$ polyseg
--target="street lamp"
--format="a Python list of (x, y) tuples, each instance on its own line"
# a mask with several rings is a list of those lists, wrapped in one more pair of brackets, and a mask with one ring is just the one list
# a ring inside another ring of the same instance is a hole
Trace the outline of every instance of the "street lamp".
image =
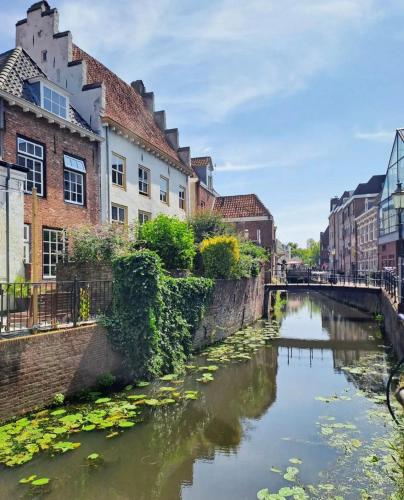
[(400, 181), (399, 183), (398, 181), (396, 190), (392, 193), (392, 197), (394, 208), (399, 211), (399, 224), (401, 224), (401, 211), (404, 207), (404, 190), (402, 189), (402, 185)]

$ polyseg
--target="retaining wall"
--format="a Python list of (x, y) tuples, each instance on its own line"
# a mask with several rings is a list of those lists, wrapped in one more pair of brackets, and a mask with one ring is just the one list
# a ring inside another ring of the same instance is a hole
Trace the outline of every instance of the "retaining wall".
[(95, 386), (97, 377), (107, 372), (120, 374), (121, 364), (121, 357), (110, 348), (105, 331), (100, 325), (94, 324), (64, 330), (60, 330), (0, 341), (0, 421), (51, 403), (56, 393), (70, 395)]
[[(94, 387), (100, 375), (110, 372), (125, 379), (125, 373), (122, 369), (122, 357), (111, 349), (105, 330), (99, 323), (65, 330), (59, 330), (0, 341), (0, 421), (51, 404), (56, 393), (72, 395), (82, 390)], [(223, 338), (262, 317), (264, 294), (264, 278), (262, 273), (258, 278), (235, 280), (219, 280), (215, 285), (213, 301), (195, 335), (193, 346), (197, 349)]]
[(193, 345), (194, 349), (198, 349), (225, 338), (235, 332), (259, 319), (263, 316), (265, 287), (264, 286), (264, 271), (256, 278), (252, 278), (237, 280), (217, 280), (214, 291), (212, 304), (195, 334), (193, 341)]
[(336, 287), (317, 291), (322, 294), (337, 301), (359, 309), (360, 310), (374, 314), (381, 314), (384, 319), (384, 332), (386, 338), (391, 344), (398, 359), (404, 358), (404, 321), (398, 313), (396, 307), (384, 290), (374, 289), (352, 288), (347, 287), (343, 288)]

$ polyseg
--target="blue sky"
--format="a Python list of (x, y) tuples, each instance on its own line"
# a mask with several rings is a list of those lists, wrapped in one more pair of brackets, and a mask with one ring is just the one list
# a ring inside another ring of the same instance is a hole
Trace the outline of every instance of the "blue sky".
[[(257, 193), (274, 215), (280, 240), (305, 243), (308, 237), (316, 238), (327, 223), (329, 198), (355, 186), (372, 175), (385, 173), (395, 129), (404, 126), (404, 66), (403, 62), (404, 32), (404, 2), (400, 0), (217, 0), (196, 2), (191, 0), (123, 0), (119, 1), (58, 0), (50, 3), (58, 8), (60, 16), (60, 30), (71, 29), (75, 43), (99, 59), (127, 81), (142, 79), (148, 90), (155, 91), (156, 109), (167, 109), (168, 127), (179, 127), (181, 146), (190, 145), (193, 156), (211, 155), (216, 165), (215, 186), (220, 194)], [(0, 0), (2, 27), (0, 34), (0, 51), (12, 48), (14, 41), (14, 25), (32, 2)]]

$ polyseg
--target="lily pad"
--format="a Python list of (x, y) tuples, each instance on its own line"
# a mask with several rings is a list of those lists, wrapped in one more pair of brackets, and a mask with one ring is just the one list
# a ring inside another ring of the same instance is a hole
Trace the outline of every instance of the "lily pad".
[(21, 478), (19, 481), (20, 484), (26, 484), (31, 482), (36, 479), (37, 475), (35, 474), (32, 475), (24, 478)]
[(36, 487), (38, 487), (46, 485), (50, 482), (50, 479), (45, 477), (40, 477), (42, 478), (35, 479), (31, 484)]
[(118, 426), (122, 428), (127, 428), (132, 427), (136, 424), (134, 422), (126, 420), (121, 420), (118, 424)]
[(136, 386), (139, 387), (145, 387), (151, 384), (150, 383), (150, 382), (145, 381), (141, 381), (137, 383)]

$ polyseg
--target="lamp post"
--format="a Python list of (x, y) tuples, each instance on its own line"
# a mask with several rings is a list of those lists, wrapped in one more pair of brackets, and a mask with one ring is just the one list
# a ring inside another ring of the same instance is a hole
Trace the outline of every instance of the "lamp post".
[(396, 264), (399, 281), (398, 294), (399, 292), (399, 307), (400, 307), (402, 295), (402, 288), (401, 284), (402, 280), (402, 259), (403, 255), (402, 232), (402, 211), (404, 207), (404, 193), (401, 182), (397, 182), (397, 186), (396, 190), (392, 193), (392, 197), (393, 205), (397, 212), (398, 222), (398, 231), (397, 254)]

